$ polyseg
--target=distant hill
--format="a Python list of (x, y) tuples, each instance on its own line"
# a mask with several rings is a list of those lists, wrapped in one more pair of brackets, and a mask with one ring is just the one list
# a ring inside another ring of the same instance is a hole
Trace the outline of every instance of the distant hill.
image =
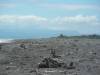
[(100, 35), (95, 34), (89, 35), (85, 35), (73, 36), (69, 36), (61, 34), (57, 37), (60, 38), (83, 38), (96, 39), (100, 39)]

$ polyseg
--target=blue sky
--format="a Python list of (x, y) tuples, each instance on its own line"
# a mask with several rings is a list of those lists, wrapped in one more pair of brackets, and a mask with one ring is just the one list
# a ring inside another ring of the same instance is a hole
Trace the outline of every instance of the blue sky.
[(60, 33), (68, 35), (72, 35), (87, 34), (100, 34), (100, 0), (0, 0), (0, 38), (26, 38), (47, 37), (59, 35)]

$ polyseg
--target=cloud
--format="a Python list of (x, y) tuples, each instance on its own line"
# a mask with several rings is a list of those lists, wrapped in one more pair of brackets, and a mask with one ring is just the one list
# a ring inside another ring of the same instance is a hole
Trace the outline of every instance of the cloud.
[(1, 25), (5, 24), (12, 25), (16, 25), (23, 26), (23, 28), (26, 24), (27, 28), (30, 24), (33, 28), (35, 26), (45, 29), (60, 30), (73, 29), (77, 29), (79, 27), (85, 27), (83, 26), (87, 27), (100, 26), (100, 20), (95, 16), (88, 16), (80, 15), (72, 16), (68, 16), (60, 17), (62, 16), (52, 18), (48, 18), (39, 16), (27, 15), (28, 16), (13, 15), (0, 15), (0, 25), (3, 24)]
[(12, 3), (0, 3), (0, 8), (12, 8), (16, 7), (16, 5)]
[(70, 24), (74, 24), (87, 23), (93, 23), (97, 21), (97, 20), (96, 16), (87, 16), (79, 15), (75, 15), (77, 16), (72, 16), (58, 17), (53, 19), (53, 22), (58, 22), (60, 24), (65, 23)]
[(44, 3), (46, 4), (40, 4), (39, 6), (47, 8), (58, 9), (73, 10), (86, 9), (93, 9), (100, 10), (100, 6), (96, 5), (91, 5), (79, 4), (59, 4), (61, 3), (57, 4), (53, 4), (47, 3), (49, 4)]
[(56, 30), (60, 30), (73, 29), (71, 30), (76, 29), (80, 27), (88, 27), (99, 26), (100, 24), (100, 23), (97, 17), (95, 16), (85, 16), (81, 15), (77, 15), (75, 16), (68, 16), (60, 17), (60, 16), (52, 19), (50, 20), (49, 21), (49, 25), (46, 25), (48, 29)]
[(42, 22), (48, 20), (46, 18), (37, 16), (31, 16), (33, 15), (29, 16), (31, 15), (26, 16), (22, 16), (14, 15), (0, 15), (0, 22), (5, 23), (17, 23), (15, 22), (23, 23), (27, 23), (34, 22), (32, 23), (36, 22), (39, 23), (37, 22)]

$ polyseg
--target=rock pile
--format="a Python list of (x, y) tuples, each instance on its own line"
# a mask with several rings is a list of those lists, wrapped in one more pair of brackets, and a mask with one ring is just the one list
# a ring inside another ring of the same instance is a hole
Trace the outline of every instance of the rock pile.
[(73, 64), (75, 63), (71, 62), (70, 63), (68, 66), (65, 62), (64, 64), (64, 60), (63, 62), (59, 57), (61, 56), (57, 56), (55, 52), (55, 50), (51, 50), (51, 52), (50, 57), (47, 57), (42, 60), (38, 65), (38, 68), (63, 68), (70, 69), (74, 69), (75, 67)]

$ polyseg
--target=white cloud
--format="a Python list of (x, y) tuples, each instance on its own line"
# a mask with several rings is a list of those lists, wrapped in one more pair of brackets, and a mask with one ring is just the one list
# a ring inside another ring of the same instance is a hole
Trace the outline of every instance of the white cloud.
[(18, 22), (23, 23), (36, 22), (43, 22), (47, 20), (46, 18), (37, 16), (33, 16), (27, 15), (29, 16), (24, 16), (10, 15), (0, 15), (0, 22), (5, 23), (14, 23)]
[[(100, 10), (100, 5), (89, 5), (89, 4), (66, 4), (66, 3), (46, 3), (45, 0), (18, 0), (18, 1), (15, 1), (15, 3), (0, 3), (0, 8), (13, 8), (18, 6), (18, 3), (23, 4), (23, 3), (31, 3), (34, 4), (35, 6), (39, 6), (43, 8), (48, 8), (48, 9), (80, 10), (80, 9), (92, 9), (92, 10)], [(17, 2), (19, 2), (17, 3)]]
[(48, 4), (44, 3), (46, 4), (39, 4), (39, 6), (47, 8), (56, 9), (62, 9), (69, 10), (73, 10), (86, 9), (93, 9), (100, 10), (100, 6), (96, 5), (92, 5), (80, 4), (59, 4), (61, 3), (57, 4), (53, 4), (47, 3)]
[(58, 22), (62, 24), (62, 23), (73, 24), (78, 23), (76, 24), (81, 23), (92, 23), (97, 21), (97, 20), (96, 16), (86, 16), (78, 15), (76, 16), (68, 16), (62, 17), (58, 17), (54, 19), (53, 18), (53, 22)]
[(57, 29), (62, 30), (70, 29), (74, 30), (72, 29), (77, 29), (81, 27), (91, 27), (95, 26), (100, 25), (100, 23), (97, 17), (95, 16), (85, 16), (81, 15), (77, 15), (75, 16), (69, 16), (61, 17), (57, 17), (51, 20), (50, 23), (51, 23), (49, 27), (47, 28), (50, 28), (54, 30), (59, 30)]
[(4, 24), (12, 25), (10, 24), (15, 25), (25, 26), (23, 25), (29, 26), (30, 25), (34, 27), (35, 26), (36, 26), (47, 29), (60, 30), (62, 30), (70, 28), (70, 29), (73, 28), (71, 29), (75, 28), (74, 29), (77, 27), (82, 26), (95, 26), (100, 25), (100, 23), (97, 17), (95, 16), (85, 16), (81, 15), (71, 16), (57, 17), (53, 18), (49, 18), (37, 16), (28, 15), (26, 16), (22, 16), (18, 15), (20, 16), (16, 15), (0, 15), (0, 25), (1, 23)]

